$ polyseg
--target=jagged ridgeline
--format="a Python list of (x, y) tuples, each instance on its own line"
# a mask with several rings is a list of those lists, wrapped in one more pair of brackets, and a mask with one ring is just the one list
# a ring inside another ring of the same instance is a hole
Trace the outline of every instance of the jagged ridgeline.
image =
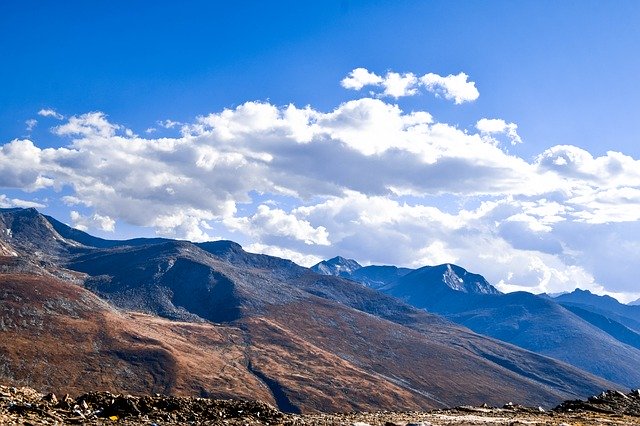
[[(588, 396), (620, 385), (557, 360), (476, 333), (465, 327), (392, 296), (343, 277), (319, 274), (285, 259), (248, 253), (235, 243), (224, 241), (199, 244), (163, 239), (103, 240), (71, 228), (32, 209), (0, 210), (0, 268), (0, 382), (33, 386), (48, 392), (79, 394), (88, 389), (134, 393), (152, 393), (249, 399), (267, 402), (289, 412), (399, 410), (426, 409), (464, 404), (502, 404), (507, 401), (536, 406), (552, 406), (564, 400)], [(396, 288), (420, 271), (400, 271)], [(452, 266), (449, 278), (454, 285), (461, 272)], [(479, 281), (481, 287), (469, 287), (467, 294), (487, 286)]]

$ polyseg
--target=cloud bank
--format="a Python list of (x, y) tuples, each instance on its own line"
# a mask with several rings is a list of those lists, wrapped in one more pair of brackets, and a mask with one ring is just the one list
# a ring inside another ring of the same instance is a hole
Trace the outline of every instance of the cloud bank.
[[(64, 118), (51, 132), (61, 141), (58, 148), (43, 148), (31, 139), (16, 139), (0, 146), (0, 187), (60, 198), (68, 207), (71, 224), (81, 229), (117, 232), (119, 224), (153, 227), (158, 235), (201, 241), (223, 237), (238, 240), (252, 250), (288, 257), (306, 265), (339, 254), (367, 263), (391, 263), (409, 266), (454, 262), (484, 275), (503, 290), (558, 291), (579, 287), (637, 298), (634, 266), (640, 262), (640, 161), (616, 151), (597, 157), (574, 145), (553, 146), (529, 161), (509, 153), (500, 142), (501, 136), (512, 144), (521, 143), (516, 124), (500, 119), (478, 119), (475, 134), (436, 120), (426, 111), (404, 112), (401, 107), (375, 96), (348, 101), (328, 111), (292, 105), (278, 106), (265, 102), (251, 102), (194, 118), (190, 123), (163, 122), (165, 127), (181, 128), (178, 137), (139, 136), (96, 111)], [(389, 73), (382, 78), (362, 68), (354, 70), (341, 84), (348, 88), (378, 87), (394, 99), (422, 86), (458, 103), (476, 97), (465, 75), (418, 77)], [(1, 197), (0, 205), (27, 205), (30, 201)]]

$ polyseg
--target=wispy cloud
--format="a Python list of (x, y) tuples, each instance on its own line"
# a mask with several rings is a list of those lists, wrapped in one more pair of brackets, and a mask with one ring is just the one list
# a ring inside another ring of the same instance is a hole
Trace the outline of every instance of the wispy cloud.
[(25, 121), (27, 131), (30, 132), (37, 126), (38, 122), (36, 119), (30, 119)]
[(107, 216), (103, 216), (96, 213), (89, 216), (82, 215), (74, 210), (70, 212), (73, 227), (74, 227), (80, 230), (87, 231), (91, 229), (98, 229), (103, 231), (112, 232), (115, 230), (115, 220)]
[(54, 118), (58, 120), (64, 120), (64, 115), (60, 114), (53, 109), (41, 109), (37, 114), (43, 117), (50, 117)]
[(4, 194), (0, 194), (0, 208), (9, 208), (13, 207), (28, 208), (43, 208), (47, 206), (43, 204), (38, 202), (37, 202), (15, 198), (9, 198)]

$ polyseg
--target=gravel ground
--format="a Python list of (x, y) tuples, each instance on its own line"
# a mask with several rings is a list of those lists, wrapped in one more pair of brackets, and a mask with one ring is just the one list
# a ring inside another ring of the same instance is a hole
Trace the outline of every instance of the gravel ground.
[(622, 425), (627, 426), (640, 425), (640, 392), (636, 391), (629, 394), (612, 391), (604, 392), (585, 401), (568, 401), (550, 411), (507, 404), (503, 408), (487, 407), (459, 407), (452, 409), (427, 412), (394, 412), (290, 415), (282, 413), (270, 405), (258, 402), (163, 396), (148, 396), (114, 395), (107, 392), (91, 392), (74, 399), (68, 396), (44, 395), (30, 388), (19, 388), (0, 386), (0, 425), (56, 425), (77, 424), (100, 425), (292, 425), (404, 426), (485, 425), (533, 426), (540, 425), (569, 426)]

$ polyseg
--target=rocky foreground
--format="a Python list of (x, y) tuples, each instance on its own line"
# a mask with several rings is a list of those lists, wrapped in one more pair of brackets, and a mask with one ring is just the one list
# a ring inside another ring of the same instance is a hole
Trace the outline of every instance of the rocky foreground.
[(53, 425), (76, 424), (105, 425), (174, 425), (181, 424), (230, 425), (311, 425), (395, 426), (422, 425), (426, 426), (455, 425), (534, 425), (582, 426), (597, 425), (640, 425), (640, 390), (626, 394), (615, 391), (604, 392), (585, 401), (567, 401), (550, 411), (507, 404), (501, 408), (461, 406), (452, 409), (427, 412), (393, 412), (295, 415), (282, 413), (270, 405), (258, 402), (165, 396), (146, 396), (116, 395), (106, 392), (91, 392), (73, 399), (67, 395), (59, 397), (53, 394), (44, 395), (30, 388), (20, 388), (0, 386), (0, 425)]

